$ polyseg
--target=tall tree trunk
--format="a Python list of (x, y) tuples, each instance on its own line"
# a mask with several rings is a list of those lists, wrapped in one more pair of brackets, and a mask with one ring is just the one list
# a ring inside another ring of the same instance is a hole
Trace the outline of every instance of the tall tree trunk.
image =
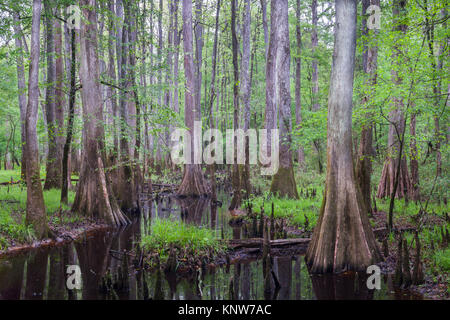
[[(386, 158), (377, 192), (377, 197), (382, 198), (393, 195), (398, 198), (409, 196), (411, 188), (406, 159), (403, 155), (403, 151), (399, 156), (399, 150), (403, 148), (404, 142), (402, 138), (405, 127), (404, 105), (402, 97), (394, 97), (393, 101), (395, 108), (389, 115), (390, 121), (388, 139), (388, 154)], [(406, 1), (402, 0), (394, 0), (393, 12), (394, 22), (394, 31), (401, 37), (405, 37), (407, 26), (404, 21), (404, 17), (406, 13)], [(401, 49), (396, 44), (393, 51), (393, 60), (396, 65), (400, 64), (402, 58), (398, 56)], [(399, 86), (403, 83), (397, 71), (393, 70), (392, 73), (394, 85)]]
[(363, 271), (370, 265), (381, 261), (381, 256), (369, 220), (362, 196), (354, 176), (352, 152), (352, 109), (353, 79), (356, 43), (356, 0), (336, 0), (336, 18), (334, 48), (329, 94), (328, 116), (327, 151), (327, 172), (325, 193), (318, 221), (310, 244), (307, 251), (306, 260), (312, 273), (342, 272), (348, 270)]
[(28, 92), (28, 100), (25, 123), (26, 133), (26, 160), (27, 195), (26, 218), (26, 224), (33, 226), (36, 236), (40, 239), (46, 237), (48, 233), (47, 218), (40, 177), (39, 151), (36, 127), (37, 127), (38, 109), (39, 89), (38, 85), (39, 81), (39, 66), (40, 44), (40, 19), (42, 4), (40, 0), (33, 0), (32, 15), (31, 40), (30, 48), (31, 60), (29, 69)]
[[(312, 48), (312, 73), (311, 77), (312, 87), (312, 111), (316, 112), (320, 109), (319, 96), (318, 68), (318, 62), (316, 56), (316, 52), (318, 45), (318, 30), (317, 32), (318, 25), (317, 4), (317, 0), (312, 0), (311, 6), (312, 16), (311, 46)], [(319, 140), (314, 140), (314, 146), (316, 150), (318, 159), (319, 172), (322, 173), (323, 169), (321, 154), (321, 145)]]
[(70, 62), (71, 60), (70, 71), (70, 82), (68, 120), (67, 129), (66, 140), (63, 148), (62, 169), (62, 177), (61, 198), (61, 202), (67, 204), (68, 202), (68, 188), (70, 184), (71, 172), (69, 172), (69, 154), (71, 146), (73, 131), (74, 114), (75, 108), (76, 90), (75, 86), (76, 76), (76, 59), (75, 36), (75, 29), (71, 29), (70, 32), (71, 36), (70, 45), (71, 57)]
[[(295, 81), (295, 102), (296, 126), (300, 128), (302, 120), (301, 109), (301, 60), (302, 44), (301, 23), (300, 25), (301, 17), (301, 0), (297, 0), (296, 9), (296, 43), (297, 47), (295, 61), (296, 70)], [(305, 162), (305, 158), (303, 146), (299, 146), (297, 153), (297, 159), (300, 166), (304, 166)]]
[(279, 106), (280, 122), (279, 159), (279, 168), (277, 172), (273, 177), (270, 192), (281, 197), (286, 197), (295, 199), (299, 198), (293, 170), (293, 163), (291, 147), (292, 143), (291, 133), (292, 129), (290, 79), (290, 52), (288, 8), (288, 0), (272, 0), (272, 5), (271, 20), (274, 20), (279, 25), (277, 29), (278, 34), (276, 66), (278, 90), (277, 95), (277, 105)]
[[(373, 149), (373, 136), (372, 138), (373, 126), (372, 113), (368, 112), (366, 115), (367, 122), (363, 125), (358, 153), (358, 157), (356, 165), (356, 176), (368, 213), (372, 213), (371, 198), (371, 181)], [(370, 88), (374, 88), (377, 81), (377, 68), (378, 46), (371, 44), (369, 48), (368, 44), (364, 46), (363, 59), (363, 72), (368, 76), (367, 84)], [(379, 31), (373, 30), (372, 32), (368, 29), (367, 24), (366, 11), (370, 5), (380, 6), (380, 0), (362, 0), (362, 29), (362, 35), (369, 40), (373, 44), (373, 37), (377, 37)], [(362, 104), (367, 109), (371, 109), (370, 106), (371, 96), (367, 94), (362, 97)], [(368, 92), (372, 92), (374, 90), (367, 90)]]
[(54, 30), (53, 15), (54, 9), (52, 3), (48, 0), (44, 0), (46, 42), (47, 74), (45, 103), (45, 114), (47, 122), (48, 142), (48, 151), (46, 165), (46, 176), (44, 186), (44, 190), (48, 190), (54, 188), (59, 188), (61, 183), (61, 164), (57, 162), (58, 158), (57, 134), (56, 111), (56, 93), (55, 86), (56, 80), (55, 57), (55, 43)]
[[(195, 104), (195, 96), (196, 80), (193, 53), (193, 42), (192, 19), (192, 0), (183, 0), (183, 6), (182, 10), (183, 14), (183, 33), (184, 55), (184, 64), (186, 84), (185, 95), (185, 124), (192, 137), (193, 135), (194, 123), (195, 117), (194, 112), (196, 107)], [(183, 179), (178, 190), (178, 194), (184, 196), (199, 196), (207, 194), (209, 191), (201, 169), (200, 165), (196, 164), (185, 164)], [(194, 148), (193, 139), (191, 139), (191, 154), (193, 154)], [(190, 159), (194, 159), (192, 155)]]
[[(220, 14), (221, 0), (218, 0), (216, 8), (216, 18), (215, 25), (214, 40), (212, 56), (212, 72), (210, 90), (209, 111), (210, 115), (209, 116), (210, 128), (213, 129), (217, 126), (214, 121), (214, 109), (213, 111), (214, 103), (214, 99), (216, 99), (216, 91), (215, 84), (216, 78), (217, 60), (218, 42), (219, 22)], [(213, 200), (216, 200), (216, 185), (215, 176), (216, 166), (214, 162), (208, 166), (211, 183), (211, 191)]]
[(265, 55), (266, 61), (268, 57), (269, 43), (269, 34), (267, 18), (267, 0), (260, 0), (262, 12), (262, 17), (264, 34), (265, 48)]
[(100, 85), (99, 63), (97, 53), (97, 20), (95, 12), (95, 0), (79, 0), (82, 13), (80, 36), (80, 66), (79, 73), (81, 84), (83, 88), (81, 94), (83, 108), (84, 128), (85, 135), (83, 140), (84, 154), (79, 183), (72, 210), (89, 217), (102, 219), (108, 223), (116, 226), (128, 224), (129, 220), (121, 211), (110, 187), (109, 180), (104, 171), (104, 142), (103, 115)]
[[(278, 32), (279, 22), (271, 18), (270, 35), (266, 63), (266, 89), (265, 96), (266, 100), (265, 119), (265, 128), (267, 131), (267, 154), (269, 158), (271, 157), (272, 141), (272, 134), (270, 130), (277, 129), (277, 123), (278, 123), (276, 98), (277, 94), (276, 87), (277, 80), (276, 75), (278, 38)], [(273, 0), (271, 3), (271, 9), (275, 10), (274, 6), (276, 5)]]
[[(179, 104), (178, 89), (179, 81), (178, 83), (179, 69), (179, 54), (180, 38), (178, 28), (178, 14), (179, 0), (174, 0), (174, 25), (173, 34), (174, 40), (173, 38), (175, 48), (174, 69), (174, 78), (173, 99), (173, 103), (174, 111), (177, 115), (179, 112)], [(220, 3), (217, 4), (220, 6)]]
[(416, 201), (420, 200), (419, 177), (419, 173), (418, 152), (416, 144), (416, 112), (411, 113), (410, 126), (410, 133), (411, 137), (410, 142), (410, 150), (411, 154), (410, 159), (411, 181), (411, 190), (412, 200)]
[[(167, 34), (168, 39), (167, 44), (166, 70), (166, 80), (165, 80), (167, 88), (165, 91), (165, 106), (171, 110), (173, 110), (173, 98), (172, 94), (173, 80), (173, 36), (174, 14), (174, 7), (173, 0), (169, 0), (167, 3), (168, 7), (169, 17), (169, 26)], [(169, 130), (165, 131), (165, 135), (166, 145), (171, 146), (171, 142), (170, 140), (169, 133), (173, 131), (173, 126), (170, 122), (168, 126)], [(170, 152), (166, 153), (165, 161), (168, 167), (169, 166), (170, 156)]]
[(141, 138), (141, 105), (137, 89), (136, 72), (136, 64), (137, 38), (137, 17), (135, 13), (138, 10), (133, 7), (133, 3), (131, 3), (130, 12), (130, 26), (129, 31), (130, 53), (129, 57), (130, 71), (130, 82), (131, 88), (129, 93), (130, 95), (130, 99), (134, 104), (134, 119), (135, 134), (134, 132), (135, 139), (134, 152), (133, 156), (134, 160), (133, 168), (134, 184), (134, 192), (136, 198), (143, 180), (140, 164)]
[(19, 14), (16, 11), (13, 15), (14, 24), (15, 42), (16, 48), (18, 49), (17, 60), (17, 72), (19, 100), (19, 105), (21, 128), (21, 146), (22, 151), (21, 170), (21, 177), (25, 182), (26, 176), (26, 156), (25, 151), (26, 133), (25, 126), (27, 105), (26, 96), (26, 84), (24, 66), (23, 58), (24, 52), (24, 47), (22, 41)]
[(120, 139), (120, 177), (117, 181), (117, 196), (120, 201), (120, 206), (122, 210), (133, 210), (138, 207), (137, 200), (137, 196), (135, 190), (135, 180), (132, 162), (133, 155), (130, 146), (130, 136), (133, 136), (134, 119), (132, 120), (134, 113), (134, 101), (132, 89), (131, 69), (132, 67), (129, 63), (129, 55), (131, 55), (131, 47), (130, 30), (131, 26), (130, 10), (131, 2), (128, 0), (123, 0), (124, 16), (124, 22), (122, 32), (121, 46), (120, 81), (121, 92), (120, 93), (120, 112), (121, 124), (120, 128), (121, 132)]
[[(109, 80), (112, 84), (116, 85), (116, 77), (115, 58), (118, 60), (119, 56), (115, 54), (114, 46), (115, 32), (116, 25), (113, 17), (115, 13), (114, 3), (112, 0), (109, 5), (110, 14), (109, 21), (108, 52), (108, 56), (109, 60), (108, 71)], [(117, 161), (119, 150), (119, 143), (117, 129), (118, 106), (117, 105), (116, 89), (112, 86), (107, 86), (107, 97), (110, 102), (112, 111), (113, 123), (113, 128), (112, 128), (114, 151), (113, 157)]]
[[(237, 0), (232, 0), (231, 5), (231, 22), (232, 44), (233, 66), (234, 81), (233, 82), (233, 100), (234, 110), (233, 125), (235, 132), (239, 127), (239, 112), (240, 114), (239, 105), (239, 76), (238, 53), (238, 40), (236, 32), (236, 20)], [(234, 137), (234, 153), (235, 157), (233, 162), (232, 171), (233, 198), (229, 207), (229, 210), (233, 210), (240, 207), (242, 202), (241, 187), (240, 167), (237, 163), (237, 139), (238, 138)]]
[[(242, 48), (241, 71), (241, 93), (244, 110), (244, 131), (247, 132), (250, 128), (250, 108), (251, 88), (249, 68), (250, 66), (250, 60), (251, 46), (250, 42), (251, 34), (251, 15), (250, 0), (245, 0), (244, 5), (244, 9), (242, 25)], [(242, 187), (245, 191), (247, 200), (252, 192), (250, 181), (250, 176), (249, 151), (250, 153), (249, 144), (249, 137), (245, 136), (245, 163), (242, 169)]]
[(201, 70), (203, 55), (203, 26), (201, 21), (202, 19), (202, 12), (203, 0), (195, 0), (195, 22), (194, 26), (195, 42), (195, 62), (194, 60), (196, 76), (195, 101), (195, 113), (197, 121), (201, 121), (201, 95), (202, 75)]

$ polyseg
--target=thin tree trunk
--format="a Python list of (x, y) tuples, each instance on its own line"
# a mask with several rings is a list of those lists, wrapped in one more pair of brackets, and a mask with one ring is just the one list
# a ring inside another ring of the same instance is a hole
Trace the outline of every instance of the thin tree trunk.
[[(406, 160), (403, 156), (403, 151), (400, 155), (398, 150), (403, 149), (404, 142), (401, 138), (405, 129), (404, 103), (401, 97), (393, 97), (395, 108), (389, 115), (390, 121), (388, 137), (388, 154), (386, 158), (377, 192), (377, 197), (382, 198), (393, 195), (394, 197), (401, 198), (409, 195), (411, 190), (410, 180)], [(402, 22), (406, 9), (406, 1), (395, 0), (393, 8), (394, 24), (394, 30), (398, 33), (400, 37), (404, 37), (408, 26)], [(393, 53), (393, 60), (396, 65), (401, 63), (399, 55), (400, 49), (396, 44)], [(392, 73), (394, 85), (399, 86), (402, 84), (402, 80), (399, 76), (397, 71), (393, 70)]]
[[(295, 93), (295, 102), (296, 126), (300, 127), (302, 122), (301, 107), (301, 63), (302, 41), (301, 26), (300, 22), (301, 16), (301, 0), (297, 0), (296, 11), (296, 33), (297, 55), (295, 59), (296, 72)], [(303, 146), (299, 146), (297, 153), (298, 162), (300, 166), (304, 166), (305, 162), (305, 158)]]
[[(267, 131), (267, 154), (269, 158), (271, 157), (272, 141), (272, 134), (270, 130), (277, 129), (278, 118), (277, 115), (277, 108), (276, 99), (277, 95), (276, 86), (277, 80), (276, 73), (278, 38), (278, 30), (279, 22), (271, 18), (270, 37), (266, 62), (266, 91), (265, 96), (266, 100), (265, 119), (265, 128)], [(275, 1), (271, 1), (271, 5), (274, 10)]]
[[(362, 129), (357, 161), (356, 166), (356, 177), (362, 192), (364, 202), (369, 214), (372, 212), (371, 199), (371, 182), (373, 149), (373, 139), (372, 135), (373, 129), (373, 114), (370, 112), (366, 114), (367, 123), (364, 124)], [(367, 83), (370, 88), (374, 88), (377, 81), (377, 68), (378, 46), (371, 44), (369, 48), (368, 44), (364, 46), (363, 59), (363, 70), (368, 78)], [(366, 11), (370, 5), (380, 6), (380, 0), (363, 0), (362, 4), (363, 28), (363, 37), (370, 39), (370, 43), (373, 43), (373, 37), (377, 37), (378, 31), (369, 31), (367, 24)], [(369, 94), (362, 97), (362, 103), (366, 109), (370, 109), (371, 97)], [(371, 92), (374, 90), (369, 90), (367, 91)]]
[[(241, 72), (241, 93), (244, 110), (244, 131), (247, 132), (250, 128), (250, 108), (251, 88), (249, 68), (250, 67), (251, 39), (251, 19), (250, 0), (245, 0), (242, 27), (242, 47)], [(248, 199), (252, 192), (250, 181), (249, 146), (249, 137), (245, 136), (245, 164), (242, 169), (242, 186), (246, 193), (246, 198)]]
[(288, 0), (277, 0), (272, 2), (271, 20), (278, 24), (277, 49), (276, 67), (278, 88), (277, 103), (279, 107), (280, 121), (279, 161), (279, 168), (277, 172), (273, 177), (270, 192), (281, 197), (286, 197), (295, 199), (299, 199), (293, 168), (293, 163), (291, 147), (292, 143), (291, 133), (292, 129), (290, 79), (290, 52), (288, 8)]
[(16, 11), (13, 15), (14, 24), (15, 42), (16, 48), (18, 49), (17, 60), (17, 70), (18, 88), (19, 98), (18, 96), (20, 113), (21, 131), (22, 158), (21, 165), (21, 177), (25, 182), (26, 176), (26, 155), (25, 151), (26, 133), (25, 126), (27, 105), (26, 94), (26, 82), (25, 77), (24, 64), (23, 59), (24, 51), (21, 34), (22, 33), (20, 25), (19, 15)]
[[(233, 98), (234, 112), (233, 125), (235, 132), (239, 127), (239, 81), (238, 49), (238, 41), (236, 31), (236, 20), (237, 0), (232, 0), (231, 5), (231, 22), (232, 44), (233, 66), (234, 81), (233, 82)], [(236, 150), (237, 146), (237, 139), (238, 138), (234, 137), (234, 146), (235, 150), (234, 153), (235, 157), (232, 168), (232, 174), (233, 196), (231, 203), (228, 210), (233, 210), (240, 207), (242, 199), (241, 192), (241, 185), (240, 168), (237, 162), (237, 154)]]
[(416, 114), (414, 111), (411, 115), (410, 124), (410, 137), (411, 135), (410, 144), (410, 150), (411, 154), (410, 159), (411, 181), (411, 188), (412, 200), (416, 201), (420, 200), (419, 177), (418, 156), (418, 152), (416, 144)]
[(44, 186), (44, 190), (48, 190), (54, 188), (59, 188), (61, 181), (61, 164), (57, 162), (57, 155), (58, 151), (57, 146), (57, 135), (56, 112), (56, 95), (55, 84), (56, 80), (55, 57), (55, 42), (54, 33), (53, 14), (54, 8), (49, 0), (44, 0), (45, 17), (46, 45), (47, 71), (45, 105), (45, 114), (47, 122), (48, 142), (48, 151), (46, 165), (46, 176)]
[[(219, 20), (220, 16), (220, 12), (221, 0), (217, 0), (215, 28), (213, 49), (212, 56), (212, 66), (210, 92), (209, 111), (210, 115), (209, 118), (210, 124), (210, 128), (213, 129), (216, 127), (214, 120), (214, 113), (213, 109), (214, 105), (214, 99), (216, 99), (216, 91), (215, 87), (216, 73), (217, 60), (218, 42)], [(216, 186), (215, 175), (216, 167), (215, 163), (208, 165), (211, 184), (211, 191), (213, 200), (217, 199), (216, 198)]]
[(40, 44), (40, 20), (42, 4), (40, 0), (33, 0), (32, 15), (31, 40), (30, 48), (31, 60), (29, 69), (28, 90), (28, 100), (25, 123), (26, 133), (26, 160), (27, 195), (26, 218), (26, 224), (33, 226), (36, 236), (40, 239), (46, 237), (48, 233), (47, 218), (40, 177), (39, 152), (37, 134), (36, 130), (37, 126), (39, 90), (39, 66)]
[[(312, 87), (312, 111), (316, 112), (320, 109), (319, 98), (319, 93), (318, 70), (318, 62), (316, 56), (316, 52), (318, 45), (318, 36), (317, 32), (318, 25), (317, 4), (317, 0), (312, 0), (311, 6), (312, 16), (311, 46), (312, 48), (312, 73), (311, 77)], [(317, 154), (318, 160), (319, 172), (322, 173), (323, 169), (322, 161), (321, 156), (321, 144), (319, 140), (315, 140), (314, 144)]]
[(195, 108), (196, 120), (199, 121), (201, 120), (201, 97), (202, 75), (201, 70), (203, 55), (203, 27), (201, 22), (202, 18), (202, 12), (203, 0), (196, 0), (195, 3), (196, 4), (195, 11), (195, 24), (194, 28), (195, 42), (195, 61), (194, 61), (196, 73), (196, 77), (195, 100)]
[(75, 29), (71, 29), (70, 32), (71, 35), (70, 46), (71, 53), (70, 78), (69, 104), (67, 132), (66, 139), (63, 150), (62, 169), (62, 181), (61, 198), (61, 202), (67, 204), (68, 202), (68, 188), (70, 184), (70, 179), (71, 175), (69, 171), (69, 154), (71, 146), (72, 137), (73, 133), (73, 127), (75, 106), (76, 90), (75, 86), (76, 76), (76, 59), (75, 36)]

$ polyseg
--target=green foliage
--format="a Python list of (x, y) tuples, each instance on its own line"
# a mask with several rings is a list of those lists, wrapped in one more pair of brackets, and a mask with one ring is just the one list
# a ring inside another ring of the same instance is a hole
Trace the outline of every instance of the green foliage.
[[(14, 242), (22, 243), (32, 241), (35, 237), (31, 226), (25, 226), (25, 215), (27, 196), (26, 187), (19, 185), (12, 185), (10, 186), (0, 186), (0, 250), (4, 249), (9, 246)], [(44, 191), (44, 199), (48, 216), (51, 218), (53, 223), (60, 224), (72, 223), (81, 221), (82, 217), (75, 215), (69, 215), (63, 214), (61, 218), (53, 216), (51, 216), (61, 208), (63, 210), (69, 210), (70, 207), (60, 203), (60, 190), (53, 189)], [(69, 191), (68, 198), (71, 203), (76, 195), (73, 192)]]
[(161, 257), (165, 257), (167, 253), (167, 249), (172, 245), (180, 247), (186, 247), (195, 252), (199, 253), (203, 251), (213, 250), (213, 251), (218, 252), (224, 248), (220, 241), (215, 237), (215, 233), (209, 229), (187, 224), (181, 221), (175, 221), (167, 219), (156, 219), (151, 222), (150, 233), (147, 235), (143, 236), (141, 241), (143, 249), (153, 252), (158, 252)]
[(445, 248), (447, 249), (439, 250), (435, 251), (433, 257), (434, 260), (437, 268), (442, 271), (446, 272), (450, 272), (450, 248)]

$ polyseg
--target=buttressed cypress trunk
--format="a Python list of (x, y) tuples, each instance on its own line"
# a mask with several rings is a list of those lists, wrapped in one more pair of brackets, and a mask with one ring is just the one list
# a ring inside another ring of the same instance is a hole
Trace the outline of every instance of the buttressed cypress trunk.
[[(363, 125), (358, 153), (358, 157), (356, 165), (356, 176), (363, 195), (363, 199), (367, 208), (369, 214), (372, 212), (371, 207), (371, 181), (372, 167), (373, 145), (373, 134), (372, 136), (373, 126), (372, 113), (370, 112), (366, 114), (367, 122)], [(370, 46), (366, 44), (364, 47), (363, 56), (363, 71), (368, 77), (368, 86), (375, 87), (377, 80), (377, 65), (378, 49), (377, 45), (372, 44), (372, 37), (376, 37), (378, 33), (377, 29), (369, 31), (367, 23), (366, 13), (369, 5), (374, 5), (379, 6), (380, 2), (379, 0), (362, 0), (363, 30), (363, 36), (368, 38), (370, 42)], [(370, 109), (370, 102), (371, 98), (369, 94), (367, 94), (362, 97), (362, 104)]]
[[(389, 115), (390, 121), (388, 137), (388, 153), (384, 165), (381, 178), (378, 186), (377, 197), (382, 198), (391, 196), (395, 189), (395, 197), (402, 198), (411, 194), (411, 184), (407, 166), (406, 158), (403, 156), (403, 152), (399, 155), (400, 148), (405, 149), (404, 144), (405, 117), (404, 112), (404, 102), (402, 97), (393, 97), (394, 108)], [(394, 29), (397, 33), (398, 37), (405, 37), (407, 26), (405, 23), (406, 5), (406, 0), (394, 0), (393, 13), (394, 19)], [(402, 64), (403, 57), (399, 57), (402, 48), (396, 45), (393, 50), (392, 61), (398, 65)], [(402, 84), (402, 79), (394, 68), (392, 74), (394, 85), (399, 86)]]
[(328, 113), (327, 154), (327, 170), (325, 194), (318, 222), (306, 255), (306, 260), (312, 273), (342, 272), (348, 270), (364, 270), (368, 266), (381, 261), (381, 255), (371, 228), (360, 190), (354, 175), (352, 156), (352, 105), (353, 81), (356, 41), (356, 0), (336, 0), (336, 21), (333, 60), (330, 85)]
[[(194, 112), (195, 108), (195, 94), (196, 81), (193, 57), (193, 42), (192, 19), (192, 0), (183, 0), (183, 33), (184, 55), (184, 63), (186, 83), (185, 98), (185, 124), (192, 136), (194, 125), (195, 116)], [(201, 169), (200, 165), (196, 164), (186, 164), (185, 166), (183, 179), (178, 190), (178, 194), (184, 196), (199, 196), (207, 194), (209, 191)], [(194, 139), (191, 139), (191, 159), (194, 159), (193, 154)]]
[(291, 137), (290, 132), (292, 131), (291, 116), (290, 70), (290, 54), (289, 33), (288, 4), (288, 0), (277, 0), (272, 2), (272, 14), (271, 19), (274, 19), (279, 25), (277, 29), (278, 35), (278, 50), (276, 61), (277, 83), (278, 87), (277, 98), (277, 105), (279, 106), (280, 122), (279, 168), (272, 181), (270, 192), (279, 196), (297, 199), (299, 198), (295, 181), (293, 166), (293, 160), (291, 148)]
[(26, 225), (33, 225), (37, 238), (43, 238), (47, 236), (48, 228), (46, 218), (46, 212), (41, 183), (40, 178), (39, 152), (37, 134), (36, 130), (38, 114), (38, 107), (39, 89), (38, 85), (39, 75), (40, 33), (40, 19), (42, 4), (40, 0), (33, 0), (33, 6), (31, 40), (30, 48), (31, 60), (29, 71), (28, 94), (28, 100), (25, 123), (26, 133), (26, 154), (27, 160), (26, 164), (27, 194)]
[(102, 97), (100, 88), (99, 73), (99, 63), (97, 53), (97, 20), (95, 10), (95, 0), (80, 0), (80, 6), (82, 13), (80, 36), (80, 67), (79, 72), (82, 89), (81, 93), (85, 133), (83, 143), (84, 154), (79, 183), (73, 206), (72, 211), (94, 218), (100, 218), (112, 225), (124, 225), (130, 222), (128, 218), (122, 213), (112, 192), (107, 178), (104, 171), (104, 165), (102, 152), (104, 139)]

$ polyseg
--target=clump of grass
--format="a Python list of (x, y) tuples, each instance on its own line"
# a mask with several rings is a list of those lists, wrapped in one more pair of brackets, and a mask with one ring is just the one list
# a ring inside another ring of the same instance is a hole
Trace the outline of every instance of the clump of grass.
[[(0, 251), (11, 245), (13, 242), (24, 243), (33, 241), (35, 237), (32, 226), (25, 226), (25, 214), (27, 198), (27, 194), (26, 187), (20, 185), (0, 186)], [(48, 216), (52, 215), (60, 209), (67, 211), (70, 207), (60, 203), (60, 190), (53, 189), (44, 191), (44, 199)], [(64, 224), (72, 222), (81, 221), (82, 218), (78, 216), (69, 216), (63, 215), (61, 219), (55, 217), (54, 223), (59, 224)], [(73, 202), (75, 194), (69, 191), (69, 202)], [(18, 173), (20, 177), (20, 169)]]
[(0, 250), (6, 249), (9, 245), (10, 247), (12, 241), (16, 241), (22, 243), (31, 241), (35, 238), (33, 230), (30, 226), (26, 227), (24, 219), (24, 211), (18, 210), (16, 203), (2, 203), (0, 210)]
[(308, 218), (309, 226), (313, 226), (316, 224), (322, 200), (321, 192), (317, 191), (318, 195), (314, 198), (301, 198), (298, 200), (274, 197), (269, 197), (268, 195), (252, 198), (251, 201), (253, 207), (253, 211), (259, 215), (261, 212), (261, 207), (264, 207), (264, 212), (266, 216), (270, 217), (272, 212), (272, 201), (274, 205), (274, 217), (287, 219), (290, 225), (297, 226), (301, 226), (305, 224), (306, 217)]
[[(0, 187), (0, 200), (19, 201), (19, 207), (25, 210), (26, 206), (27, 198), (27, 191), (26, 187), (18, 185), (14, 185), (7, 187)], [(59, 210), (61, 206), (62, 210), (70, 210), (69, 206), (60, 203), (61, 191), (58, 189), (52, 189), (50, 190), (46, 190), (43, 192), (44, 196), (44, 200), (46, 208), (48, 214), (52, 214)], [(69, 191), (68, 195), (69, 203), (73, 201), (75, 196), (75, 192)]]
[(157, 252), (159, 255), (161, 260), (166, 260), (168, 253), (168, 249), (172, 246), (183, 249), (184, 254), (192, 253), (197, 255), (201, 255), (207, 252), (216, 254), (221, 252), (224, 248), (224, 245), (216, 237), (214, 232), (209, 229), (187, 224), (181, 221), (175, 221), (167, 219), (157, 219), (152, 222), (149, 234), (142, 237), (141, 244), (144, 251), (153, 252)]
[(445, 248), (447, 249), (440, 250), (436, 250), (433, 255), (433, 258), (435, 262), (436, 268), (444, 272), (450, 272), (450, 248)]

